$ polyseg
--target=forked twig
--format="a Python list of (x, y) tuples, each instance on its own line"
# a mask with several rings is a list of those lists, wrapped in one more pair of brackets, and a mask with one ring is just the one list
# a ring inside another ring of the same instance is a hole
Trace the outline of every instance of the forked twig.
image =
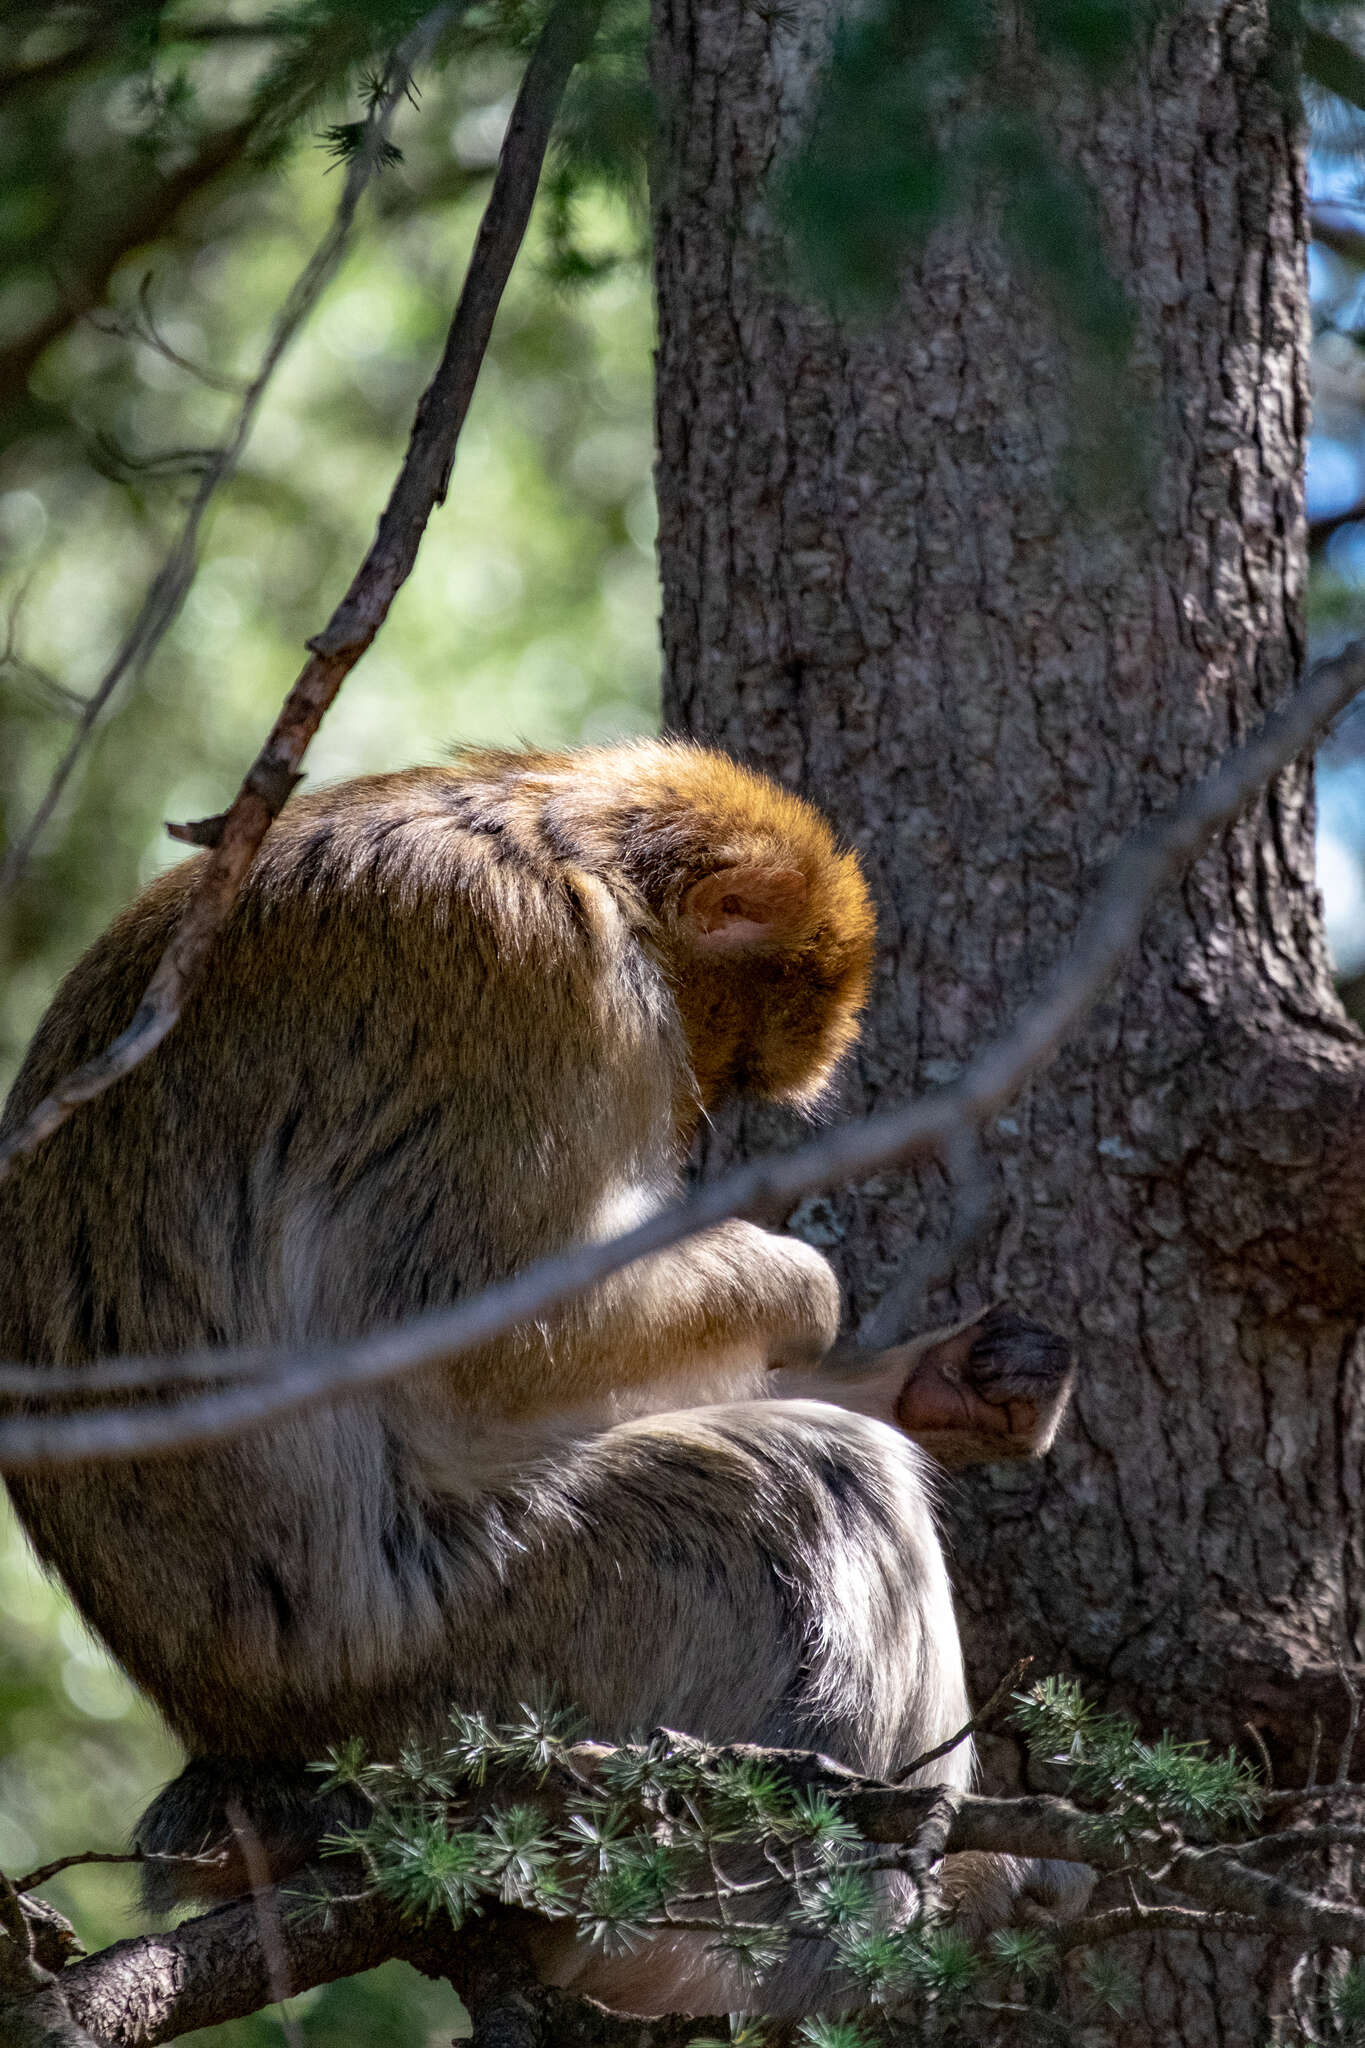
[(602, 0), (558, 0), (527, 67), (502, 147), (497, 172), (438, 369), (419, 403), (407, 451), (370, 548), (348, 590), (321, 633), (229, 810), (221, 817), (178, 829), (175, 836), (210, 847), (182, 917), (129, 1025), (106, 1049), (65, 1078), (0, 1145), (0, 1178), (64, 1122), (76, 1108), (103, 1092), (149, 1055), (172, 1030), (268, 829), (295, 785), (304, 752), (348, 673), (370, 645), (413, 566), (427, 521), (446, 494), (459, 434), (468, 410), (498, 305), (527, 226), (551, 130), (567, 79), (594, 36)]
[[(1305, 684), (1245, 745), (1229, 754), (1169, 812), (1147, 824), (1114, 861), (1070, 951), (1014, 1026), (977, 1055), (953, 1085), (830, 1132), (793, 1151), (748, 1162), (620, 1236), (553, 1255), (469, 1299), (354, 1340), (309, 1348), (200, 1353), (171, 1359), (103, 1361), (71, 1371), (0, 1366), (0, 1392), (28, 1397), (208, 1383), (177, 1404), (127, 1405), (64, 1415), (23, 1414), (0, 1421), (0, 1467), (24, 1469), (61, 1461), (128, 1456), (222, 1439), (335, 1395), (388, 1382), (437, 1358), (464, 1352), (554, 1308), (613, 1273), (735, 1215), (781, 1221), (806, 1195), (919, 1159), (940, 1158), (963, 1125), (979, 1129), (1048, 1063), (1092, 1006), (1131, 950), (1158, 889), (1191, 862), (1267, 780), (1302, 751), (1365, 683), (1365, 642), (1357, 642), (1317, 668)], [(184, 943), (200, 958), (226, 906), (219, 897), (188, 919)], [(175, 963), (177, 939), (153, 983), (184, 989)], [(147, 1050), (135, 1024), (120, 1042), (131, 1065)], [(31, 1149), (41, 1136), (30, 1124), (14, 1135), (15, 1149)], [(58, 1101), (53, 1112), (58, 1122), (70, 1111)], [(231, 862), (223, 887), (236, 888)]]
[(909, 1777), (953, 1751), (964, 1741), (989, 1727), (1007, 1698), (1015, 1690), (1035, 1659), (1027, 1654), (1014, 1664), (998, 1684), (982, 1707), (954, 1735), (893, 1773), (887, 1782), (902, 1785)]

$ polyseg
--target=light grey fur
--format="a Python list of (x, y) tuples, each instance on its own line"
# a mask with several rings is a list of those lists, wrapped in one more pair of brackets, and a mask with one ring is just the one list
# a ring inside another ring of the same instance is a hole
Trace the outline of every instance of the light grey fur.
[[(347, 1503), (330, 1530), (299, 1533), (274, 1555), (296, 1623), (269, 1633), (258, 1605), (240, 1651), (249, 1667), (253, 1718), (300, 1718), (299, 1741), (317, 1709), (297, 1687), (298, 1674), (328, 1666), (330, 1736), (342, 1729), (390, 1746), (396, 1713), (418, 1737), (439, 1738), (447, 1700), (503, 1717), (548, 1691), (581, 1709), (592, 1734), (611, 1741), (666, 1724), (718, 1743), (738, 1740), (819, 1750), (868, 1775), (888, 1775), (962, 1728), (969, 1713), (951, 1598), (923, 1454), (885, 1423), (814, 1400), (743, 1400), (647, 1415), (601, 1429), (522, 1438), (517, 1468), (502, 1445), (479, 1491), (476, 1446), (460, 1483), (432, 1486), (419, 1397), (405, 1426), (397, 1408), (346, 1407), (272, 1439), (272, 1455), (315, 1459), (313, 1498)], [(548, 1977), (634, 2011), (731, 2010), (752, 1994), (703, 1937), (672, 1937), (627, 1957), (605, 1958), (558, 1930), (546, 1934), (537, 1960)], [(801, 1943), (761, 1998), (766, 2011), (805, 2011), (827, 1990), (829, 1950)], [(185, 1811), (172, 1786), (163, 1829), (155, 1807), (140, 1834), (146, 1847), (185, 1842)], [(996, 1918), (1006, 1918), (1029, 1873), (992, 1858)], [(931, 1781), (966, 1786), (974, 1763), (965, 1741), (926, 1773)], [(887, 1910), (909, 1912), (916, 1904), (903, 1880), (885, 1880)]]
[[(572, 1696), (595, 1693), (616, 1737), (663, 1722), (720, 1742), (742, 1728), (746, 1740), (820, 1750), (868, 1774), (887, 1775), (962, 1727), (968, 1708), (947, 1576), (933, 1523), (920, 1453), (888, 1427), (811, 1401), (704, 1408), (623, 1425), (586, 1447), (531, 1511), (535, 1527), (553, 1541), (566, 1511), (580, 1526), (567, 1583), (554, 1572), (542, 1643), (562, 1642)], [(558, 1934), (546, 1940), (539, 1961), (553, 1978), (632, 2011), (730, 2010), (752, 2001), (755, 1991), (702, 1936), (673, 1937), (632, 1955), (608, 1959)], [(806, 2010), (826, 1992), (831, 1956), (821, 1943), (797, 1943), (777, 1978), (764, 1983), (760, 2002), (773, 2013)], [(932, 1769), (935, 1781), (966, 1785), (973, 1767), (969, 1742)], [(586, 1567), (598, 1589), (589, 1641), (574, 1624), (582, 1609), (574, 1576)], [(595, 1541), (581, 1508), (598, 1488), (610, 1490), (610, 1529)], [(903, 1879), (885, 1880), (887, 1910), (910, 1911), (915, 1903)], [(641, 1560), (634, 1572), (622, 1569), (623, 1557)]]
[[(921, 1453), (885, 1424), (811, 1400), (749, 1400), (645, 1416), (569, 1443), (458, 1514), (467, 1542), (456, 1582), (434, 1603), (445, 1610), (451, 1691), (462, 1701), (502, 1714), (549, 1686), (583, 1710), (593, 1733), (619, 1740), (663, 1723), (716, 1742), (736, 1739), (820, 1750), (868, 1774), (887, 1775), (960, 1729), (969, 1715), (951, 1598)], [(673, 1937), (627, 1957), (606, 1958), (558, 1932), (546, 1936), (538, 1961), (550, 1977), (635, 2011), (731, 2009), (753, 1994), (703, 1937)], [(765, 2010), (803, 2010), (817, 2000), (831, 1957), (819, 1943), (802, 1943), (761, 1997)], [(967, 1742), (932, 1768), (933, 1780), (965, 1786), (973, 1766)], [(913, 1905), (900, 1880), (887, 1879), (887, 1908)]]
[[(182, 1022), (156, 1056), (72, 1120), (0, 1188), (0, 1354), (43, 1363), (349, 1335), (473, 1293), (558, 1246), (608, 1231), (676, 1192), (695, 1118), (731, 1086), (809, 1100), (852, 1035), (870, 958), (871, 916), (855, 867), (808, 806), (695, 749), (646, 742), (572, 757), (484, 756), (299, 798), (272, 830)], [(240, 1802), (281, 1871), (307, 1861), (330, 1818), (308, 1805), (306, 1763), (349, 1736), (390, 1757), (405, 1738), (439, 1738), (451, 1703), (509, 1715), (528, 1694), (554, 1689), (608, 1739), (664, 1722), (706, 1739), (814, 1746), (859, 1769), (884, 1772), (953, 1733), (966, 1717), (959, 1646), (920, 1453), (891, 1426), (906, 1357), (869, 1384), (810, 1401), (808, 1381), (784, 1368), (832, 1343), (840, 1313), (834, 1273), (811, 1248), (736, 1219), (626, 1272), (541, 1325), (382, 1394), (340, 1401), (238, 1442), (154, 1460), (16, 1476), (11, 1491), (36, 1548), (190, 1751), (186, 1769), (143, 1820), (143, 1845), (180, 1852), (227, 1840), (226, 1801)], [(12, 1129), (54, 1082), (125, 1027), (193, 887), (191, 867), (160, 878), (76, 967), (40, 1028), (4, 1116)], [(708, 956), (684, 909), (695, 877), (745, 874), (750, 865), (809, 880), (809, 923), (785, 934), (801, 958)], [(736, 1994), (694, 1946), (635, 1965), (630, 2001), (713, 2009)], [(934, 1770), (960, 1782), (971, 1768), (965, 1744)], [(613, 1981), (592, 1963), (581, 1980), (610, 1993)]]

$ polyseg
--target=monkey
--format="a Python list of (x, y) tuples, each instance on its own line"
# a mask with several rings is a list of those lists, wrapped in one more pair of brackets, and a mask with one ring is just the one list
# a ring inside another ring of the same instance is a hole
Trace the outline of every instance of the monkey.
[[(497, 1341), (210, 1448), (11, 1476), (10, 1494), (38, 1555), (187, 1750), (186, 1769), (151, 1804), (134, 1839), (159, 1855), (223, 1849), (220, 1893), (246, 1888), (227, 1813), (244, 1812), (280, 1878), (306, 1863), (331, 1820), (307, 1790), (306, 1764), (349, 1737), (380, 1757), (441, 1734), (451, 1704), (505, 1717), (533, 1692), (555, 1691), (605, 1740), (666, 1724), (704, 1738), (819, 1749), (871, 1775), (895, 1771), (968, 1720), (962, 1660), (933, 1504), (931, 1466), (1045, 1450), (1070, 1395), (1071, 1358), (1061, 1341), (1001, 1310), (886, 1353), (853, 1375), (820, 1371), (841, 1322), (835, 1272), (812, 1246), (737, 1218), (641, 1261)], [(812, 805), (718, 752), (650, 738), (562, 753), (487, 749), (294, 797), (268, 835), (177, 1029), (152, 1057), (68, 1122), (0, 1188), (0, 1356), (68, 1366), (103, 1356), (341, 1340), (466, 1296), (569, 1244), (614, 1236), (677, 1196), (700, 1123), (725, 1096), (745, 1093), (811, 1109), (855, 1040), (873, 963), (874, 915), (860, 864)], [(0, 1124), (11, 1130), (56, 1080), (124, 1028), (193, 888), (201, 854), (156, 879), (70, 972), (37, 1032)], [(546, 1971), (635, 2011), (711, 2010), (739, 1999), (693, 1942), (611, 1964), (557, 1938)], [(772, 2009), (809, 2005), (820, 1969), (807, 1958)], [(1019, 1892), (1030, 1877), (994, 1862), (976, 1891)], [(965, 1741), (931, 1775), (963, 1785), (973, 1766)]]

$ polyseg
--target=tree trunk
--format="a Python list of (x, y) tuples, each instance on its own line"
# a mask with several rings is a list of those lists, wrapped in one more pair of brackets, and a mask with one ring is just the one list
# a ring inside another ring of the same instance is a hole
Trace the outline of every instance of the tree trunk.
[[(944, 1080), (1014, 1016), (1067, 946), (1101, 865), (1143, 817), (1168, 804), (1291, 688), (1303, 660), (1305, 361), (1303, 169), (1298, 119), (1271, 70), (1262, 0), (1190, 0), (1163, 15), (1151, 49), (1102, 97), (1058, 96), (1056, 133), (1098, 191), (1109, 261), (1136, 308), (1135, 378), (1148, 398), (1151, 475), (1119, 521), (1078, 511), (1061, 487), (1072, 412), (1064, 350), (981, 220), (939, 230), (882, 331), (856, 334), (780, 293), (760, 200), (829, 44), (823, 1), (655, 0), (655, 81), (665, 129), (655, 203), (659, 310), (658, 472), (668, 721), (720, 741), (824, 803), (865, 856), (882, 909), (880, 979), (841, 1108), (858, 1114)], [(1291, 1783), (1315, 1712), (1339, 1729), (1345, 1708), (1335, 1660), (1362, 1654), (1361, 1361), (1365, 1060), (1332, 992), (1313, 882), (1311, 773), (1289, 771), (1153, 915), (1139, 957), (1065, 1055), (988, 1134), (993, 1224), (933, 1312), (1003, 1296), (1075, 1334), (1084, 1375), (1066, 1436), (1041, 1470), (1000, 1469), (954, 1486), (948, 1513), (961, 1615), (978, 1694), (1025, 1651), (1153, 1725), (1228, 1742), (1255, 1721)], [(1140, 2039), (1259, 2040), (1268, 1980), (1254, 1954), (1180, 1940), (1144, 1971)], [(793, 1221), (840, 1262), (855, 1309), (869, 1305), (944, 1211), (941, 1181), (892, 1177), (805, 1208)]]

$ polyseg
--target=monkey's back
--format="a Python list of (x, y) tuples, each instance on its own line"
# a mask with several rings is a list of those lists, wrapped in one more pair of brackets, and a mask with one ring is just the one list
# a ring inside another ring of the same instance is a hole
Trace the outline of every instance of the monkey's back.
[[(621, 1167), (663, 1191), (675, 1169), (672, 1114), (682, 1052), (669, 991), (640, 939), (640, 910), (598, 875), (548, 851), (493, 784), (455, 766), (376, 778), (297, 800), (273, 830), (179, 1025), (153, 1057), (74, 1117), (0, 1187), (0, 1356), (42, 1364), (349, 1335), (460, 1298), (557, 1245), (609, 1229), (621, 1199)], [(358, 1689), (422, 1633), (421, 1616), (393, 1603), (380, 1552), (403, 1514), (379, 1401), (348, 1401), (233, 1445), (156, 1461), (35, 1473), (10, 1489), (40, 1553), (61, 1571), (87, 1616), (182, 1732), (202, 1741), (207, 1700), (223, 1713), (255, 1657), (262, 1600), (286, 1635), (300, 1621), (291, 1570), (310, 1585), (308, 1628), (325, 1636), (338, 1695), (350, 1662)], [(157, 880), (69, 974), (41, 1026), (4, 1112), (11, 1129), (62, 1075), (125, 1029), (194, 881), (196, 859)], [(540, 1371), (533, 1331), (523, 1344), (461, 1362), (460, 1400), (494, 1414), (524, 1397), (507, 1379)], [(290, 1695), (284, 1650), (271, 1677), (278, 1709), (257, 1727), (267, 1752), (305, 1705)], [(148, 1629), (148, 1601), (161, 1598), (169, 1609)], [(307, 1527), (293, 1506), (307, 1487)]]
[[(460, 1296), (558, 1243), (589, 1233), (627, 1157), (633, 1172), (665, 1183), (673, 1171), (671, 1117), (681, 1051), (669, 992), (640, 945), (634, 910), (600, 876), (542, 852), (457, 768), (383, 776), (297, 800), (272, 832), (179, 1026), (153, 1057), (78, 1114), (0, 1188), (0, 1236), (13, 1253), (0, 1292), (3, 1355), (41, 1362), (354, 1332)], [(197, 858), (157, 880), (70, 973), (42, 1024), (6, 1107), (2, 1128), (13, 1128), (59, 1077), (125, 1028), (193, 883)]]

